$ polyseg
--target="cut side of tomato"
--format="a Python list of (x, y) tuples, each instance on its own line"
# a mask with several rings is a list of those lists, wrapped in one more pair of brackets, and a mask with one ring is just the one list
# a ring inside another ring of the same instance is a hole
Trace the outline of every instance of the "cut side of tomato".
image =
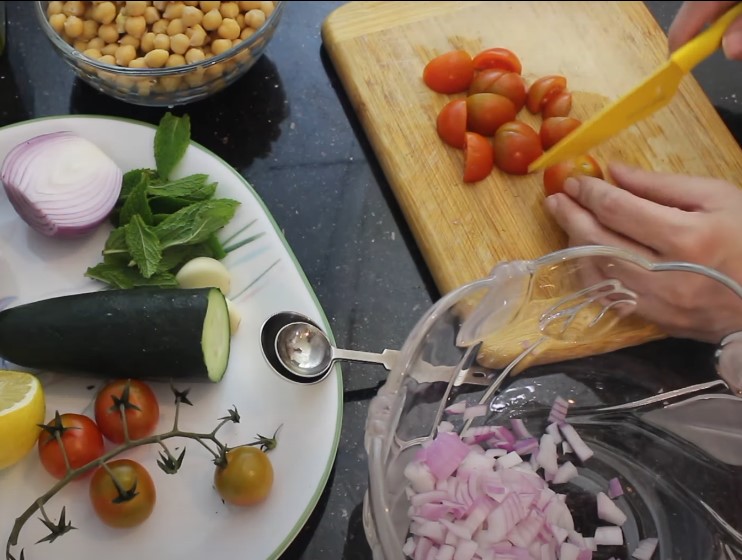
[(566, 90), (564, 90), (559, 93), (549, 98), (542, 110), (542, 117), (546, 119), (554, 117), (567, 117), (571, 111), (572, 105), (572, 93)]
[(508, 49), (499, 47), (495, 47), (482, 51), (473, 57), (473, 66), (475, 70), (482, 70), (490, 68), (494, 68), (501, 69), (519, 74), (522, 72), (522, 64), (516, 54)]
[(465, 166), (463, 178), (464, 182), (469, 183), (481, 181), (489, 175), (494, 167), (492, 146), (487, 138), (474, 132), (466, 132), (465, 159)]
[(497, 131), (493, 140), (493, 149), (494, 165), (504, 172), (515, 175), (524, 175), (528, 173), (528, 166), (543, 153), (539, 134), (528, 125), (520, 121), (512, 121), (501, 126)]
[(436, 125), (438, 135), (445, 143), (455, 148), (464, 149), (466, 142), (467, 110), (466, 99), (456, 99), (446, 104), (441, 110), (437, 118)]
[(431, 90), (444, 94), (453, 94), (467, 91), (472, 81), (474, 74), (474, 69), (471, 56), (463, 50), (455, 50), (440, 55), (428, 62), (423, 71), (423, 81)]
[(503, 124), (509, 121), (514, 120), (517, 113), (516, 108), (511, 100), (501, 95), (492, 93), (477, 93), (466, 98), (467, 120), (467, 130), (486, 136), (493, 136), (498, 128)]
[(493, 93), (501, 95), (511, 100), (515, 106), (516, 111), (520, 111), (525, 104), (527, 89), (523, 78), (518, 73), (497, 69), (486, 69), (476, 73), (469, 90), (469, 95), (480, 93)]
[(578, 119), (571, 117), (551, 117), (543, 120), (539, 133), (543, 149), (547, 150), (578, 127), (582, 123)]
[(564, 183), (567, 178), (584, 175), (603, 179), (604, 177), (601, 167), (595, 159), (589, 154), (585, 154), (549, 167), (544, 172), (544, 184), (546, 195), (549, 196), (557, 193), (564, 192)]
[(566, 89), (567, 82), (565, 77), (558, 75), (544, 76), (536, 80), (529, 88), (527, 93), (526, 104), (527, 109), (533, 114), (539, 113), (551, 98)]

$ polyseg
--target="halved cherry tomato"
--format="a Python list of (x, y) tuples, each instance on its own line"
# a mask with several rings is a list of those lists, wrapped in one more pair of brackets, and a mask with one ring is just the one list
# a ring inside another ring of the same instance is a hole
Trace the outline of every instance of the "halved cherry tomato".
[(505, 96), (513, 102), (518, 112), (524, 106), (527, 92), (525, 83), (522, 77), (517, 73), (499, 69), (486, 69), (476, 73), (468, 92), (470, 96), (477, 93), (493, 93)]
[(482, 70), (490, 68), (497, 68), (520, 74), (522, 70), (521, 62), (515, 53), (505, 48), (496, 47), (482, 51), (473, 57), (473, 65), (475, 70)]
[(468, 183), (480, 181), (488, 176), (493, 168), (493, 150), (491, 145), (487, 138), (474, 132), (466, 132), (465, 160), (465, 167), (463, 180)]
[(566, 89), (567, 82), (565, 77), (557, 75), (549, 75), (537, 79), (529, 88), (527, 93), (526, 104), (527, 109), (533, 114), (539, 113), (544, 107), (550, 98), (558, 94)]
[(446, 104), (441, 110), (438, 115), (436, 123), (437, 132), (439, 136), (446, 144), (459, 149), (463, 149), (466, 143), (467, 109), (467, 104), (465, 99), (456, 99)]
[(50, 428), (41, 431), (38, 441), (38, 450), (41, 462), (45, 469), (54, 477), (60, 479), (67, 475), (67, 469), (62, 451), (56, 438), (55, 431), (61, 435), (61, 442), (71, 469), (79, 468), (100, 457), (104, 451), (104, 444), (103, 437), (97, 425), (92, 419), (85, 415), (72, 413), (58, 415), (46, 425)]
[(541, 144), (544, 150), (547, 150), (579, 126), (582, 122), (577, 119), (572, 117), (550, 117), (543, 120), (540, 130), (540, 134)]
[(439, 55), (428, 62), (423, 71), (423, 81), (430, 89), (443, 94), (452, 94), (466, 91), (469, 87), (474, 75), (474, 69), (471, 56), (463, 50), (456, 50)]
[(528, 125), (520, 121), (514, 121), (503, 124), (496, 132), (493, 141), (494, 165), (506, 173), (517, 175), (527, 174), (529, 165), (543, 153), (538, 133)]
[(572, 106), (572, 93), (566, 90), (564, 90), (559, 93), (550, 97), (542, 109), (542, 118), (547, 119), (553, 117), (564, 117), (568, 116)]
[(567, 178), (585, 175), (600, 178), (604, 178), (602, 170), (599, 164), (592, 156), (586, 154), (547, 168), (544, 172), (544, 185), (547, 196), (563, 191), (564, 182)]
[(511, 100), (501, 95), (492, 93), (477, 93), (466, 98), (467, 112), (467, 130), (486, 136), (493, 136), (497, 129), (503, 124), (509, 121), (514, 120), (517, 113), (516, 108)]

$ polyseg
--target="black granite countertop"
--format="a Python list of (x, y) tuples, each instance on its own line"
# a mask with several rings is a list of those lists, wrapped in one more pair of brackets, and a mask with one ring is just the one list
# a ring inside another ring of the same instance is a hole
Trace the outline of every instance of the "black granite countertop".
[[(286, 237), (328, 318), (339, 346), (372, 351), (399, 347), (418, 318), (439, 296), (400, 211), (322, 45), (320, 27), (325, 17), (344, 2), (291, 2), (265, 55), (245, 76), (222, 93), (187, 107), (193, 123), (193, 139), (222, 157), (253, 185)], [(37, 30), (30, 2), (7, 2), (7, 48), (0, 58), (0, 126), (38, 117), (68, 114), (97, 114), (127, 117), (156, 124), (165, 110), (132, 106), (106, 97), (79, 81)], [(362, 502), (367, 483), (366, 459), (362, 441), (368, 403), (387, 372), (380, 367), (354, 364), (343, 366), (345, 392), (342, 433), (335, 465), (326, 488), (312, 516), (282, 558), (325, 559), (370, 559), (361, 521)], [(630, 358), (643, 366), (662, 368), (698, 379), (713, 376), (711, 346), (679, 340), (666, 340), (618, 352), (613, 355)], [(717, 53), (694, 71), (697, 78), (737, 138), (742, 137), (742, 110), (737, 98), (742, 74)], [(681, 2), (646, 2), (665, 30)]]

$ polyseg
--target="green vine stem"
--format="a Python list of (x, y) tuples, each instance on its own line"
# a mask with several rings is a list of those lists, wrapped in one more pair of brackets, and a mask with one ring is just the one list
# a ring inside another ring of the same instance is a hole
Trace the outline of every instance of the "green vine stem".
[[(173, 388), (176, 408), (173, 428), (169, 431), (137, 439), (129, 439), (124, 405), (120, 407), (126, 436), (125, 442), (105, 453), (96, 459), (76, 469), (71, 469), (59, 433), (55, 434), (68, 467), (65, 476), (61, 479), (45, 493), (34, 501), (15, 521), (6, 545), (6, 560), (17, 560), (11, 553), (13, 547), (17, 546), (22, 529), (28, 520), (36, 513), (40, 513), (46, 526), (53, 532), (46, 540), (50, 541), (75, 527), (65, 523), (64, 510), (60, 516), (60, 521), (56, 524), (49, 519), (44, 507), (52, 498), (72, 480), (101, 466), (107, 468), (105, 464), (110, 460), (131, 449), (145, 445), (156, 444), (164, 448), (167, 457), (177, 462), (173, 457), (164, 442), (173, 438), (185, 438), (197, 441), (213, 455), (215, 464), (219, 465), (229, 448), (217, 438), (218, 431), (228, 422), (239, 423), (240, 417), (235, 407), (230, 409), (225, 417), (219, 418), (220, 421), (212, 431), (204, 433), (185, 431), (178, 428), (179, 411), (181, 403), (191, 404), (187, 397), (188, 391), (178, 391)], [(264, 450), (275, 448), (275, 439), (258, 437), (257, 441), (244, 445), (260, 445)], [(208, 442), (214, 443), (216, 450), (211, 447)], [(23, 550), (19, 559), (24, 560)], [(269, 445), (266, 446), (265, 440), (269, 440)]]

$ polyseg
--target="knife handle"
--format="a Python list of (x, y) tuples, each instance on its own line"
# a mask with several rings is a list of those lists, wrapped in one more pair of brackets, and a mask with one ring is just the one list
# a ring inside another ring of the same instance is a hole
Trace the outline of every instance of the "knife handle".
[(670, 56), (670, 59), (682, 69), (686, 73), (690, 72), (694, 67), (714, 53), (720, 47), (723, 36), (728, 27), (738, 16), (742, 15), (742, 3), (738, 3), (722, 15), (705, 30), (694, 38), (681, 47)]

